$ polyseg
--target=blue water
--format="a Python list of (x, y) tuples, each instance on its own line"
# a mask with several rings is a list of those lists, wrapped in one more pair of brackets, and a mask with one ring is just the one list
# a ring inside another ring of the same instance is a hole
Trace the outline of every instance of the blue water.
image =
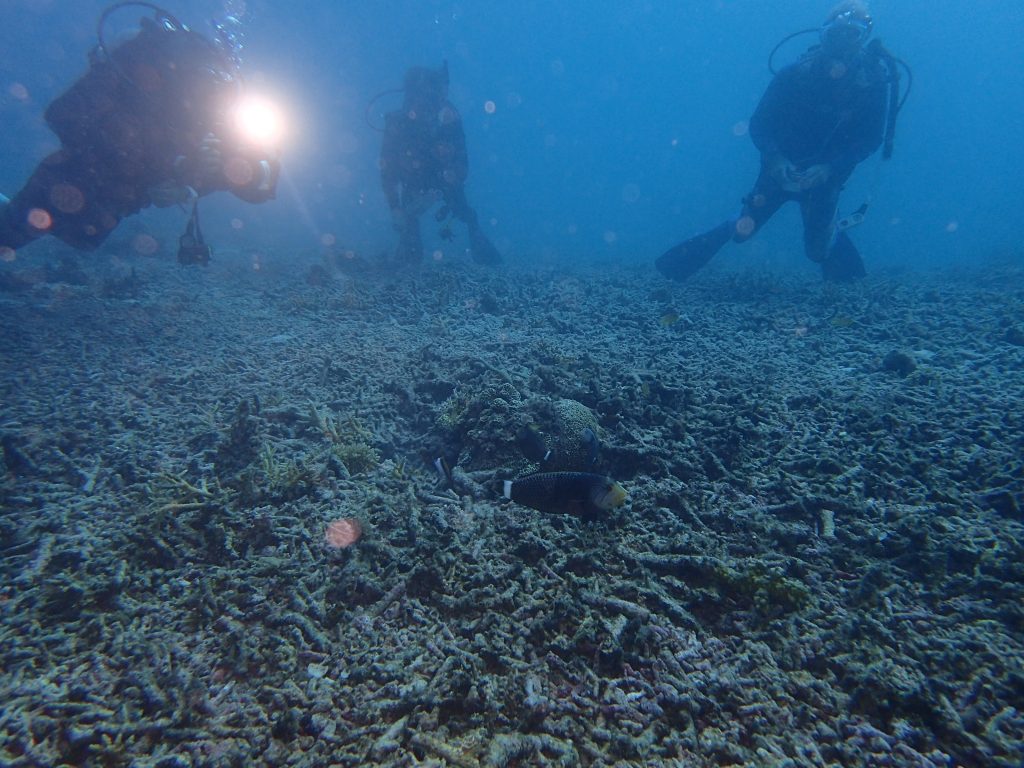
[[(380, 138), (364, 118), (373, 95), (398, 86), (408, 65), (450, 63), (452, 100), (463, 114), (471, 161), (468, 193), (490, 236), (512, 262), (551, 259), (650, 263), (662, 250), (733, 213), (756, 174), (757, 155), (743, 128), (770, 78), (765, 59), (776, 42), (790, 31), (819, 25), (830, 4), (805, 0), (777, 3), (743, 0), (683, 4), (672, 2), (427, 2), (420, 0), (336, 3), (327, 0), (289, 4), (252, 0), (245, 5), (245, 67), (251, 88), (274, 95), (288, 111), (291, 130), (282, 151), (286, 174), (276, 201), (256, 208), (223, 194), (205, 205), (206, 234), (221, 245), (269, 249), (282, 259), (299, 252), (317, 252), (324, 235), (371, 258), (395, 244), (376, 170)], [(854, 233), (870, 267), (976, 262), (1020, 253), (1019, 221), (1024, 205), (1024, 45), (1024, 7), (1015, 1), (891, 0), (872, 4), (876, 35), (914, 68), (914, 88), (898, 126), (894, 159), (862, 163), (843, 198), (847, 211), (871, 199), (868, 221)], [(0, 156), (0, 190), (12, 194), (56, 142), (41, 118), (46, 105), (83, 73), (103, 3), (97, 0), (1, 0), (0, 5), (0, 122), (4, 130), (4, 151)], [(798, 212), (790, 205), (750, 244), (728, 249), (719, 262), (739, 269), (749, 263), (811, 271), (801, 253)], [(226, 4), (190, 0), (167, 4), (169, 9), (202, 31)], [(144, 212), (129, 225), (171, 237), (180, 231), (184, 217), (178, 210)], [(790, 61), (814, 40), (809, 35), (782, 49), (779, 62)], [(116, 26), (126, 30), (135, 12), (124, 11)], [(380, 110), (394, 108), (396, 96), (378, 102)]]

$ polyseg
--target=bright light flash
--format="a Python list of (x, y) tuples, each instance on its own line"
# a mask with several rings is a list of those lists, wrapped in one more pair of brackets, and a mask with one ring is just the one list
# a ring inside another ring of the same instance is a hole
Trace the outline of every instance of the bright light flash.
[(285, 124), (283, 115), (277, 106), (272, 102), (262, 97), (254, 96), (247, 96), (238, 104), (235, 114), (236, 127), (244, 139), (261, 146), (276, 146), (284, 136)]

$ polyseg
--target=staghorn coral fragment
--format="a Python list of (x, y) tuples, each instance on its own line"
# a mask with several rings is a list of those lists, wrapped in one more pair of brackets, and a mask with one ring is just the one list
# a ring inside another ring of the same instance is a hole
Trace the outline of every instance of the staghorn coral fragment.
[(529, 764), (558, 766), (562, 768), (570, 768), (579, 764), (579, 757), (573, 745), (547, 735), (521, 734), (501, 734), (493, 738), (487, 752), (484, 764), (488, 768), (507, 768), (525, 761)]

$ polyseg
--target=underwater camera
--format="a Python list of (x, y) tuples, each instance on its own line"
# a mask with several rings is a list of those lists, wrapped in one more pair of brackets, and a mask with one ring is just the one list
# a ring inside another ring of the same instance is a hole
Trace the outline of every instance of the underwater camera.
[(197, 265), (208, 266), (212, 255), (212, 248), (205, 242), (199, 221), (198, 198), (193, 201), (192, 212), (185, 231), (179, 238), (178, 259), (179, 264), (186, 266)]
[(179, 264), (187, 266), (196, 265), (207, 266), (211, 260), (212, 252), (212, 248), (206, 243), (197, 241), (194, 236), (187, 233), (179, 237), (178, 260)]

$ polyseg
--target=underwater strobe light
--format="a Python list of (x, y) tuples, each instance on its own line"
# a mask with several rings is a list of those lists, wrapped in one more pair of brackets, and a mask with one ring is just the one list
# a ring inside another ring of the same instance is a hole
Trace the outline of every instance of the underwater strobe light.
[(244, 140), (261, 147), (278, 147), (285, 134), (286, 125), (283, 113), (274, 102), (264, 97), (255, 95), (248, 95), (242, 97), (235, 109), (234, 116), (235, 128)]

